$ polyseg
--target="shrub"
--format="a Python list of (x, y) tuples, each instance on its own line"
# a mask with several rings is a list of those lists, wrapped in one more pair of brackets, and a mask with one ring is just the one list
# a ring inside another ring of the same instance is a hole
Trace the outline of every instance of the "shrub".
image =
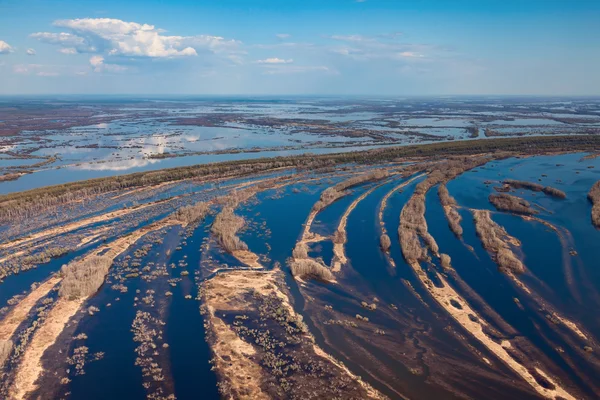
[(297, 243), (294, 249), (292, 254), (294, 259), (307, 259), (308, 257), (308, 247), (305, 243), (301, 242)]
[(594, 225), (598, 228), (600, 228), (600, 180), (593, 185), (588, 194), (588, 199), (593, 203), (592, 212), (592, 221)]
[(548, 195), (559, 198), (564, 199), (567, 197), (566, 193), (558, 189), (549, 186), (545, 186), (547, 187), (544, 187), (543, 192)]
[(514, 254), (506, 242), (502, 238), (508, 236), (507, 232), (502, 227), (491, 220), (489, 211), (485, 210), (475, 210), (474, 215), (475, 225), (477, 234), (481, 240), (484, 248), (493, 255), (501, 271), (504, 272), (523, 273), (525, 269), (522, 263)]
[(439, 250), (438, 245), (433, 237), (428, 233), (428, 229), (425, 217), (425, 195), (417, 192), (417, 187), (413, 195), (402, 209), (400, 219), (400, 225), (398, 229), (403, 255), (407, 262), (411, 263), (427, 259), (427, 250), (422, 247), (419, 237), (421, 237), (427, 246), (436, 254)]
[(521, 188), (526, 189), (537, 192), (541, 192), (544, 188), (544, 186), (543, 185), (531, 182), (508, 179), (503, 181), (504, 184), (507, 184), (516, 189), (520, 189)]
[(390, 237), (386, 234), (385, 233), (381, 235), (380, 239), (380, 243), (382, 250), (386, 252), (389, 251), (389, 250), (391, 246), (391, 241)]
[(11, 341), (9, 340), (0, 340), (0, 369), (4, 364), (4, 363), (9, 356), (12, 350), (13, 345)]
[(347, 232), (343, 231), (336, 230), (334, 233), (332, 238), (332, 242), (337, 244), (341, 244), (345, 243), (347, 239), (346, 233)]
[(563, 199), (566, 198), (566, 193), (558, 189), (548, 186), (544, 187), (543, 185), (531, 182), (514, 180), (504, 180), (503, 183), (508, 185), (516, 189), (522, 188), (537, 192), (543, 192), (547, 195)]
[(530, 207), (530, 203), (524, 199), (519, 197), (504, 193), (499, 194), (491, 194), (488, 198), (491, 204), (497, 209), (501, 211), (507, 211), (522, 214), (537, 214), (538, 212)]
[(174, 218), (186, 224), (191, 224), (203, 220), (209, 212), (210, 208), (208, 204), (203, 202), (198, 202), (197, 204), (185, 206), (180, 208), (173, 214)]
[(440, 256), (440, 260), (442, 268), (445, 270), (450, 270), (452, 269), (451, 262), (451, 258), (449, 255), (445, 254), (441, 254)]
[(112, 263), (113, 259), (105, 256), (90, 256), (79, 260), (71, 261), (68, 265), (62, 267), (60, 274), (63, 278), (59, 291), (59, 296), (72, 300), (87, 297), (95, 293), (102, 285)]
[(244, 226), (245, 221), (242, 217), (235, 215), (231, 207), (224, 207), (220, 213), (216, 216), (211, 228), (211, 232), (216, 236), (220, 244), (224, 250), (230, 253), (237, 250), (247, 250), (248, 246), (240, 238), (236, 236), (237, 232)]
[(452, 232), (458, 237), (462, 237), (463, 229), (461, 225), (462, 217), (456, 209), (457, 204), (455, 199), (450, 195), (445, 184), (441, 183), (438, 188), (438, 194), (441, 203), (444, 209), (445, 214), (448, 221), (448, 224)]
[(311, 259), (301, 259), (297, 260), (290, 261), (290, 266), (292, 274), (296, 277), (304, 278), (305, 277), (327, 281), (334, 280), (333, 275), (328, 268), (315, 261)]

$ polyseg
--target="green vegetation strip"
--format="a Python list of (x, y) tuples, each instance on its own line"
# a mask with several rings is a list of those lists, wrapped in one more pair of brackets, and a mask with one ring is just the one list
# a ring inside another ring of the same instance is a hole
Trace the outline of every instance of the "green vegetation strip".
[(93, 179), (34, 189), (0, 196), (0, 215), (6, 215), (8, 210), (35, 202), (44, 202), (53, 203), (53, 199), (64, 197), (71, 198), (75, 195), (88, 195), (152, 185), (173, 181), (210, 176), (227, 177), (240, 176), (273, 170), (279, 168), (316, 168), (324, 166), (349, 163), (368, 163), (392, 160), (403, 157), (427, 157), (469, 155), (493, 152), (514, 152), (524, 154), (541, 154), (547, 152), (580, 151), (591, 151), (600, 149), (600, 136), (592, 135), (575, 135), (571, 136), (527, 137), (460, 141), (419, 145), (390, 147), (363, 151), (318, 155), (310, 154), (292, 156), (231, 161), (142, 172), (124, 175)]

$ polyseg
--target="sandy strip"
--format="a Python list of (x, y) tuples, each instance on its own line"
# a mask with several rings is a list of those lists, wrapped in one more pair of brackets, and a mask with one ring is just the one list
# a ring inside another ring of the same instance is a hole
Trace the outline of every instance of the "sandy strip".
[(80, 306), (84, 303), (85, 299), (79, 299), (75, 301), (58, 300), (41, 327), (37, 330), (20, 363), (16, 374), (15, 381), (11, 390), (10, 399), (25, 399), (28, 392), (36, 389), (35, 382), (43, 370), (41, 359), (44, 353), (56, 340), (64, 328), (69, 319), (79, 310)]
[(40, 239), (64, 234), (77, 229), (99, 222), (107, 221), (118, 218), (143, 209), (156, 203), (148, 203), (132, 208), (128, 208), (115, 211), (81, 220), (57, 227), (39, 232), (29, 236), (6, 243), (0, 245), (0, 250), (3, 249), (16, 247)]
[(0, 340), (10, 340), (16, 331), (18, 327), (27, 317), (32, 309), (40, 299), (44, 297), (61, 281), (61, 277), (54, 276), (49, 279), (40, 285), (16, 305), (13, 309), (0, 323)]
[(263, 269), (264, 267), (259, 263), (259, 259), (258, 255), (254, 253), (247, 250), (235, 250), (232, 254), (237, 260), (246, 265), (252, 268), (257, 269)]
[(173, 181), (167, 181), (169, 182), (165, 182), (155, 185), (151, 186), (147, 186), (129, 190), (122, 193), (116, 195), (110, 198), (112, 200), (119, 199), (119, 198), (143, 191), (155, 190), (164, 186), (180, 183), (181, 182)]
[[(73, 250), (75, 250), (95, 240), (99, 237), (105, 232), (110, 230), (112, 228), (107, 226), (106, 227), (102, 227), (94, 231), (94, 235), (86, 236), (77, 244)], [(0, 258), (0, 263), (7, 261), (22, 255), (26, 254), (26, 250), (20, 250), (22, 251), (13, 252), (2, 258)], [(45, 241), (38, 244), (28, 247), (27, 250), (28, 252), (48, 245), (52, 242)]]
[[(443, 277), (436, 272), (435, 273), (444, 286), (440, 288), (435, 286), (429, 279), (418, 263), (411, 263), (410, 265), (427, 290), (436, 301), (466, 330), (486, 347), (491, 352), (508, 366), (531, 386), (542, 396), (549, 399), (564, 399), (575, 400), (575, 398), (565, 390), (556, 382), (536, 367), (536, 370), (555, 386), (555, 389), (548, 389), (539, 384), (534, 377), (525, 366), (519, 363), (511, 357), (507, 350), (511, 345), (509, 341), (505, 340), (500, 344), (497, 343), (484, 333), (483, 327), (488, 325), (469, 305), (448, 283)], [(457, 308), (452, 305), (450, 299), (461, 305), (462, 309)], [(469, 315), (477, 316), (477, 321), (470, 320)]]
[[(246, 298), (247, 293), (257, 292), (264, 296), (275, 295), (280, 298), (292, 317), (298, 317), (287, 296), (277, 285), (277, 276), (281, 271), (277, 269), (269, 271), (230, 271), (217, 275), (205, 283), (205, 299), (211, 323), (210, 328), (216, 337), (212, 349), (215, 355), (215, 366), (229, 381), (238, 393), (248, 393), (242, 398), (253, 399), (267, 399), (272, 397), (261, 390), (262, 369), (251, 357), (256, 353), (253, 346), (238, 337), (216, 314), (216, 310), (241, 310), (248, 306)], [(348, 368), (313, 343), (315, 354), (327, 360), (340, 369), (351, 379), (356, 381), (367, 391), (369, 398), (378, 399), (386, 398), (359, 377), (351, 373)], [(306, 333), (310, 338), (314, 342), (311, 333)]]
[[(21, 360), (15, 375), (15, 382), (10, 391), (10, 400), (17, 400), (25, 399), (26, 395), (37, 388), (35, 383), (44, 369), (41, 360), (45, 351), (54, 344), (68, 322), (78, 311), (87, 298), (68, 300), (64, 298), (59, 298), (42, 325), (35, 333)], [(176, 220), (165, 219), (120, 238), (109, 244), (101, 247), (87, 256), (95, 256), (102, 252), (103, 256), (115, 258), (149, 232), (173, 225), (179, 224)]]

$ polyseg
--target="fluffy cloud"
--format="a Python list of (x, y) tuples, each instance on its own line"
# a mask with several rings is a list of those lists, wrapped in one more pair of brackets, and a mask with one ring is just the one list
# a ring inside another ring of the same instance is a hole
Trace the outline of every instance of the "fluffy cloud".
[(115, 64), (109, 64), (105, 63), (104, 57), (95, 55), (91, 57), (89, 61), (92, 68), (94, 72), (123, 72), (127, 70), (127, 67)]
[(31, 56), (36, 55), (36, 51), (34, 49), (30, 48), (26, 50), (26, 54)]
[(287, 39), (292, 35), (284, 33), (279, 33), (281, 34), (276, 34), (275, 36), (280, 39)]
[(293, 63), (293, 59), (282, 59), (278, 58), (274, 57), (276, 58), (269, 58), (262, 60), (257, 60), (256, 63), (261, 64), (289, 64)]
[(75, 51), (80, 52), (95, 52), (97, 49), (93, 46), (89, 45), (85, 39), (76, 35), (69, 33), (61, 32), (63, 33), (38, 32), (30, 35), (30, 37), (34, 38), (42, 42), (61, 46), (64, 48), (69, 48)]
[(203, 35), (191, 36), (173, 36), (165, 35), (163, 30), (159, 29), (152, 25), (106, 18), (83, 18), (85, 19), (59, 20), (54, 22), (54, 26), (68, 30), (69, 32), (54, 33), (46, 32), (35, 33), (30, 36), (43, 42), (58, 45), (70, 53), (74, 50), (79, 53), (91, 53), (118, 56), (160, 58), (182, 57), (195, 56), (202, 52), (214, 54), (224, 52), (229, 53), (238, 51), (239, 42), (216, 36)]
[(5, 54), (9, 53), (13, 51), (13, 49), (9, 44), (4, 41), (0, 40), (0, 54)]

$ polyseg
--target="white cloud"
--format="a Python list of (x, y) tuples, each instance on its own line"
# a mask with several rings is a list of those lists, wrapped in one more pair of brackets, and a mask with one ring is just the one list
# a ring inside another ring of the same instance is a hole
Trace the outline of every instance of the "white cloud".
[(280, 34), (276, 34), (275, 36), (280, 39), (287, 39), (292, 36), (291, 35), (286, 33), (278, 33)]
[[(48, 64), (37, 64), (32, 63), (28, 64), (16, 64), (12, 66), (13, 73), (24, 75), (33, 75), (41, 77), (52, 77), (64, 75), (72, 75), (79, 74), (84, 71), (81, 66), (74, 65)], [(89, 66), (84, 68), (89, 70)]]
[(91, 57), (89, 61), (91, 66), (94, 72), (125, 72), (128, 68), (120, 65), (114, 64), (109, 64), (105, 63), (104, 57), (96, 55)]
[(30, 70), (31, 67), (26, 65), (20, 64), (18, 64), (13, 66), (13, 72), (19, 74), (28, 74)]
[(280, 65), (269, 65), (269, 67), (264, 73), (267, 75), (297, 74), (303, 73), (316, 72), (330, 73), (337, 74), (337, 72), (325, 66), (302, 66)]
[(334, 40), (353, 42), (359, 42), (374, 41), (374, 39), (372, 38), (366, 37), (362, 35), (334, 35), (329, 37)]
[(67, 47), (69, 48), (62, 48), (58, 50), (61, 53), (67, 55), (73, 55), (78, 53), (76, 49), (71, 47)]
[(42, 77), (52, 77), (59, 76), (59, 73), (57, 72), (39, 71), (41, 72), (37, 72), (36, 75)]
[(33, 38), (45, 43), (53, 44), (62, 46), (64, 48), (69, 48), (74, 50), (78, 52), (95, 52), (96, 48), (92, 46), (82, 37), (69, 33), (62, 32), (62, 33), (39, 32), (29, 35)]
[[(409, 59), (415, 61), (428, 58), (422, 52), (426, 52), (430, 54), (429, 59), (442, 51), (439, 47), (427, 45), (410, 43), (401, 43), (394, 40), (402, 34), (400, 33), (392, 33), (394, 34), (382, 35), (375, 37), (356, 35), (338, 35), (330, 36), (327, 38), (340, 42), (344, 42), (343, 45), (330, 48), (330, 52), (356, 60), (364, 60), (383, 59), (408, 62)], [(383, 39), (393, 39), (391, 40), (381, 40)]]
[(91, 53), (117, 56), (163, 58), (196, 56), (201, 52), (212, 54), (239, 52), (240, 41), (228, 40), (218, 36), (203, 35), (191, 36), (173, 36), (165, 35), (163, 30), (159, 29), (152, 25), (107, 18), (85, 18), (83, 19), (59, 20), (54, 22), (55, 26), (67, 29), (71, 32), (52, 33), (46, 32), (35, 33), (30, 36), (43, 42), (59, 45), (71, 52), (75, 49), (79, 53)]
[(269, 58), (262, 60), (257, 60), (256, 63), (261, 64), (289, 64), (293, 63), (293, 59), (282, 59), (278, 58), (274, 57), (276, 58)]
[(52, 77), (61, 75), (57, 70), (56, 66), (49, 65), (33, 64), (17, 64), (13, 66), (13, 72), (17, 74), (25, 75), (29, 75), (33, 74), (37, 76), (44, 77)]
[(36, 51), (34, 49), (30, 48), (26, 50), (26, 54), (31, 56), (36, 55)]
[(101, 66), (104, 62), (104, 58), (101, 56), (92, 56), (89, 61), (92, 67), (97, 67)]
[(422, 54), (418, 54), (410, 51), (404, 51), (399, 53), (399, 56), (404, 57), (413, 58), (418, 57), (416, 58), (423, 57), (423, 55)]
[(0, 54), (5, 54), (13, 52), (13, 48), (9, 44), (4, 41), (0, 40)]

